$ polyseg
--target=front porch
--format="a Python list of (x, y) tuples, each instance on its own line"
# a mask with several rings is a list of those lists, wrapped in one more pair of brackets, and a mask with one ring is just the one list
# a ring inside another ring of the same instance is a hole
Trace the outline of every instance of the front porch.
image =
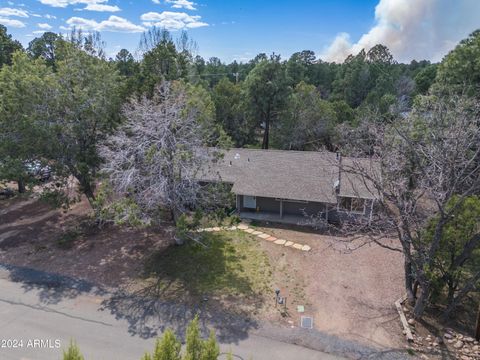
[(245, 219), (269, 222), (280, 223), (304, 226), (313, 226), (317, 224), (319, 219), (322, 218), (329, 222), (329, 216), (332, 210), (332, 205), (322, 203), (303, 201), (295, 201), (276, 198), (270, 198), (241, 195), (237, 195), (236, 203), (237, 211), (241, 218)]
[(306, 226), (310, 226), (314, 225), (311, 220), (307, 217), (299, 215), (291, 215), (285, 214), (281, 217), (279, 213), (269, 212), (259, 212), (242, 211), (240, 214), (240, 218), (245, 219), (265, 222), (280, 223), (295, 225)]

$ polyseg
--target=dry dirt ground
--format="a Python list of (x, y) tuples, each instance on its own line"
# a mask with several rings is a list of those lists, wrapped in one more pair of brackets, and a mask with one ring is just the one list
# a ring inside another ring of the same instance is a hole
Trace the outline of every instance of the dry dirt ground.
[[(350, 253), (345, 253), (345, 247), (333, 237), (300, 231), (269, 227), (260, 229), (280, 238), (310, 245), (312, 249), (309, 253), (258, 240), (258, 246), (266, 252), (273, 267), (271, 306), (263, 315), (264, 320), (290, 327), (298, 328), (301, 316), (313, 316), (315, 328), (323, 333), (334, 335), (367, 345), (382, 348), (404, 348), (400, 324), (393, 302), (403, 293), (402, 255), (377, 246), (365, 247)], [(86, 227), (90, 209), (85, 199), (67, 212), (56, 210), (31, 198), (0, 200), (0, 263), (27, 267), (82, 279), (106, 287), (118, 287), (138, 277), (143, 270), (145, 261), (154, 252), (167, 248), (172, 242), (170, 229), (158, 229), (154, 231), (105, 228), (100, 231)], [(281, 290), (281, 295), (287, 297), (287, 312), (280, 305), (275, 311), (273, 287)], [(81, 228), (81, 235), (72, 234), (70, 229)], [(305, 306), (305, 313), (296, 312), (299, 304)], [(69, 242), (73, 236), (75, 241)]]
[[(15, 198), (0, 201), (0, 263), (34, 268), (40, 270), (83, 279), (105, 287), (116, 287), (122, 282), (135, 277), (143, 268), (143, 259), (153, 251), (165, 248), (171, 243), (171, 236), (160, 230), (155, 231), (112, 228), (105, 228), (100, 231), (88, 224), (88, 216), (90, 208), (85, 199), (75, 205), (67, 212), (53, 209), (48, 205), (31, 198)], [(79, 231), (79, 235), (74, 234)]]
[[(310, 245), (313, 249), (307, 253), (265, 242), (263, 246), (267, 249), (276, 267), (276, 285), (287, 298), (289, 317), (286, 321), (290, 320), (296, 325), (302, 315), (314, 317), (314, 325), (317, 330), (373, 346), (399, 348), (405, 346), (402, 330), (394, 302), (402, 295), (404, 278), (401, 271), (403, 267), (403, 256), (399, 253), (387, 250), (377, 245), (367, 246), (351, 252), (345, 251), (345, 244), (335, 237), (306, 232), (270, 227), (263, 227), (259, 229), (276, 237)], [(297, 312), (297, 305), (305, 305), (305, 313), (301, 314)], [(296, 283), (291, 279), (296, 278)]]

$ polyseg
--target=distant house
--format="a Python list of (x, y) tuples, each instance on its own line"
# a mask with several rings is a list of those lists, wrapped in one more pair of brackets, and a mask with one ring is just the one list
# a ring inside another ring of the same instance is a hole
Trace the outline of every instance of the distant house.
[(342, 158), (338, 154), (327, 152), (239, 149), (232, 149), (224, 152), (224, 156), (202, 178), (207, 181), (220, 181), (232, 184), (232, 191), (236, 196), (236, 208), (241, 218), (304, 225), (310, 222), (309, 217), (321, 217), (330, 222), (340, 222), (346, 219), (371, 218), (374, 207), (373, 187), (360, 176), (340, 170), (343, 164), (354, 169), (361, 161), (368, 166), (369, 159)]

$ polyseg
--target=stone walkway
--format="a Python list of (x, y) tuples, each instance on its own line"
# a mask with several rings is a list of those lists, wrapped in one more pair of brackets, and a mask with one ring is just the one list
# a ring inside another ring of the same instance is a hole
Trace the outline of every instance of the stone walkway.
[(261, 232), (249, 227), (249, 226), (243, 223), (237, 226), (225, 227), (217, 227), (207, 228), (196, 230), (199, 232), (211, 232), (230, 231), (234, 231), (238, 230), (243, 231), (259, 238), (260, 239), (267, 241), (280, 246), (290, 247), (297, 250), (308, 252), (311, 250), (311, 247), (307, 245), (296, 243), (292, 241), (288, 241), (283, 239), (279, 239), (267, 233)]

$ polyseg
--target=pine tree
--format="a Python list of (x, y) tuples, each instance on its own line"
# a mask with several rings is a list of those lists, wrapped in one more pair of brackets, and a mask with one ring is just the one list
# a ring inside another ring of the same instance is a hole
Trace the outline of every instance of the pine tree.
[(142, 360), (152, 360), (152, 358), (150, 354), (149, 353), (145, 353), (141, 359)]
[(63, 360), (84, 360), (84, 358), (80, 351), (80, 350), (76, 343), (72, 340), (70, 343), (69, 348), (65, 351), (63, 353)]
[(199, 319), (197, 314), (189, 325), (186, 332), (186, 352), (184, 360), (200, 360), (201, 358), (203, 347), (203, 340), (201, 339), (199, 325)]
[(202, 352), (200, 359), (203, 360), (217, 360), (220, 354), (220, 350), (216, 339), (215, 332), (212, 330), (210, 333), (209, 339), (205, 341), (204, 342)]
[(172, 330), (168, 329), (165, 332), (161, 340), (157, 340), (157, 341), (154, 353), (153, 360), (180, 360), (181, 358), (180, 354), (181, 348), (181, 343), (177, 340), (175, 335)]

